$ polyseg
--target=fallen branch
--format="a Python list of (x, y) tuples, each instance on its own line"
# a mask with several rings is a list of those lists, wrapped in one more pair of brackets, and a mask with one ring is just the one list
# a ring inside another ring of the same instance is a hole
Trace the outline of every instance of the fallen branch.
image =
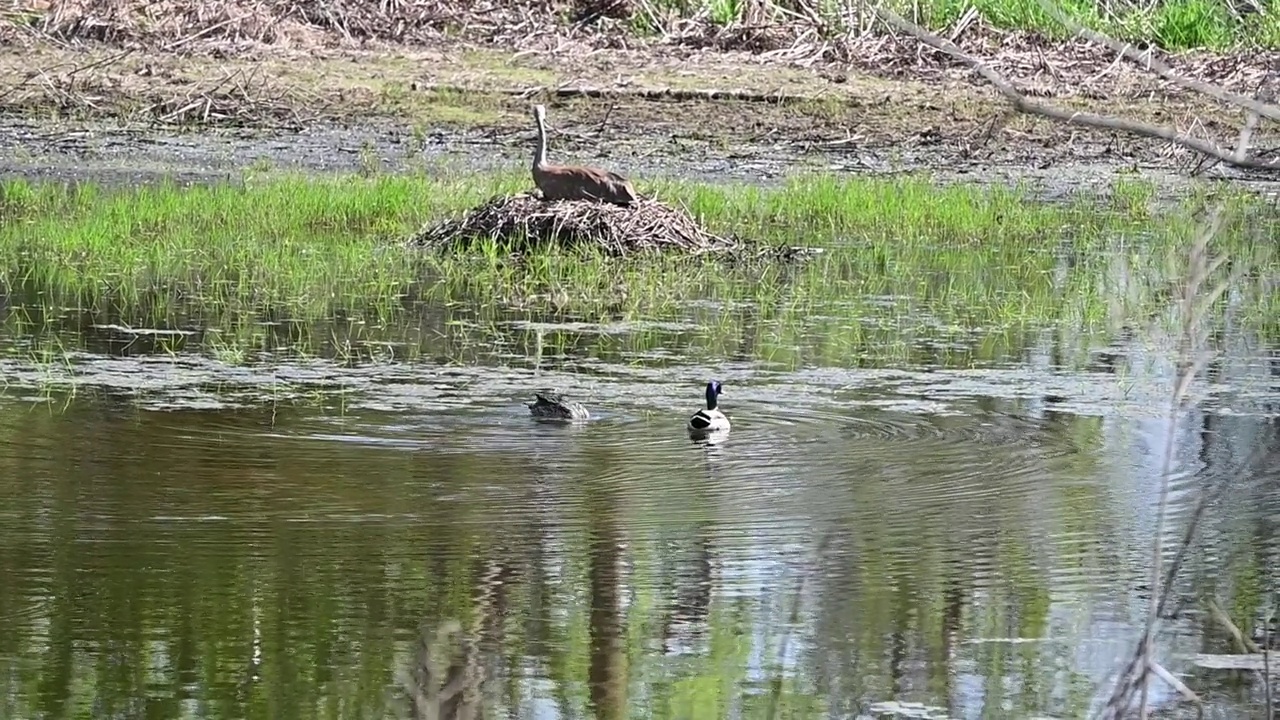
[(453, 83), (418, 83), (414, 88), (420, 91), (445, 93), (507, 95), (526, 99), (540, 95), (562, 99), (583, 98), (636, 98), (654, 100), (683, 101), (695, 100), (752, 102), (774, 104), (782, 104), (819, 100), (823, 95), (794, 93), (781, 90), (759, 91), (736, 89), (719, 89), (652, 87), (611, 87), (570, 85), (496, 88), (482, 85), (475, 86)]
[(1266, 709), (1266, 720), (1274, 720), (1274, 705), (1271, 678), (1270, 654), (1271, 648), (1271, 627), (1276, 617), (1275, 611), (1269, 611), (1263, 621), (1263, 645), (1262, 649), (1263, 663), (1262, 675), (1264, 683), (1264, 694)]
[(1202, 299), (1201, 289), (1222, 260), (1209, 261), (1208, 246), (1222, 228), (1224, 205), (1220, 204), (1214, 208), (1207, 226), (1198, 235), (1190, 250), (1186, 277), (1182, 285), (1179, 301), (1182, 326), (1178, 344), (1177, 373), (1170, 402), (1164, 452), (1160, 474), (1161, 482), (1152, 544), (1151, 595), (1142, 644), (1143, 672), (1140, 682), (1139, 717), (1146, 719), (1148, 703), (1148, 687), (1144, 674), (1159, 666), (1154, 657), (1154, 637), (1164, 594), (1159, 588), (1162, 577), (1164, 533), (1179, 423), (1189, 386), (1200, 370), (1202, 359), (1198, 355), (1201, 339), (1199, 308), (1212, 304), (1220, 291), (1216, 288), (1208, 293), (1207, 300)]
[(1250, 638), (1246, 638), (1237, 626), (1215, 600), (1211, 598), (1207, 604), (1211, 615), (1231, 636), (1239, 652), (1249, 654), (1256, 654), (1263, 651)]
[[(1280, 121), (1280, 108), (1272, 104), (1230, 92), (1221, 87), (1179, 74), (1172, 67), (1156, 57), (1152, 48), (1141, 54), (1130, 44), (1123, 43), (1084, 26), (1070, 18), (1048, 0), (1039, 0), (1040, 5), (1053, 17), (1074, 33), (1093, 42), (1106, 46), (1118, 54), (1144, 67), (1177, 86), (1204, 94), (1226, 103), (1240, 107), (1263, 117)], [(1273, 69), (1268, 76), (1275, 75)]]
[(1030, 98), (1020, 91), (1001, 75), (981, 60), (965, 52), (953, 43), (926, 30), (902, 17), (893, 11), (878, 5), (874, 10), (884, 22), (935, 49), (952, 56), (976, 71), (986, 80), (1019, 111), (1071, 124), (1126, 133), (1139, 136), (1167, 141), (1237, 167), (1260, 170), (1280, 170), (1280, 161), (1237, 156), (1236, 152), (1213, 141), (1187, 134), (1173, 128), (1120, 117), (1073, 110)]
[[(1212, 484), (1201, 492), (1184, 528), (1177, 550), (1167, 566), (1163, 583), (1160, 588), (1157, 615), (1163, 617), (1176, 579), (1191, 549), (1201, 521), (1208, 507), (1218, 499), (1223, 490), (1241, 480), (1249, 470), (1259, 467), (1267, 455), (1265, 446), (1257, 445), (1235, 473), (1217, 478)], [(1116, 685), (1107, 703), (1107, 709), (1113, 711), (1112, 717), (1120, 717), (1129, 697), (1137, 690), (1138, 684), (1144, 677), (1142, 673), (1137, 672), (1139, 665), (1143, 660), (1144, 637), (1140, 642), (1125, 667), (1118, 675), (1121, 679)], [(1230, 286), (1239, 276), (1232, 276), (1225, 285)]]
[(1258, 672), (1263, 686), (1266, 709), (1265, 717), (1269, 719), (1275, 716), (1271, 692), (1269, 634), (1269, 628), (1272, 618), (1269, 612), (1263, 621), (1263, 643), (1262, 648), (1250, 638), (1246, 637), (1236, 624), (1214, 599), (1210, 598), (1207, 604), (1210, 614), (1231, 636), (1239, 653), (1246, 655), (1261, 655), (1262, 666)]

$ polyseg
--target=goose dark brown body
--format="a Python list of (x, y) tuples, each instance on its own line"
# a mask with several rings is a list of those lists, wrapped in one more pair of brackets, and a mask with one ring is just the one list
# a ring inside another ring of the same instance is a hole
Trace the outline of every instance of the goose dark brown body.
[(639, 198), (629, 180), (619, 174), (596, 167), (584, 166), (552, 165), (546, 162), (547, 140), (544, 105), (535, 105), (534, 116), (537, 124), (538, 138), (532, 168), (534, 182), (546, 200), (576, 200), (599, 201), (625, 206), (637, 202)]

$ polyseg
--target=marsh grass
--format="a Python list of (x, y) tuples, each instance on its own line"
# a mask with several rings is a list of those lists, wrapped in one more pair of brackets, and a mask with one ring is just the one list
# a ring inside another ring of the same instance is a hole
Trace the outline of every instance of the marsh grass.
[[(247, 175), (242, 184), (183, 188), (165, 185), (118, 190), (13, 181), (0, 184), (0, 281), (23, 314), (4, 321), (13, 332), (64, 337), (100, 324), (197, 330), (153, 350), (171, 352), (197, 347), (229, 362), (250, 362), (257, 354), (302, 351), (350, 359), (422, 353), (465, 358), (496, 342), (525, 343), (525, 336), (502, 328), (513, 322), (550, 319), (601, 324), (690, 323), (699, 328), (696, 353), (736, 352), (744, 333), (759, 333), (757, 352), (780, 362), (874, 360), (984, 345), (989, 352), (1018, 345), (1029, 328), (1066, 324), (1083, 334), (1106, 332), (1160, 301), (1161, 260), (1182, 247), (1194, 222), (1181, 208), (1156, 208), (1151, 187), (1120, 181), (1105, 195), (1054, 203), (1034, 201), (1034, 187), (939, 186), (922, 177), (872, 178), (797, 177), (778, 187), (661, 182), (641, 190), (684, 205), (714, 232), (751, 236), (775, 243), (824, 247), (827, 252), (801, 265), (704, 261), (670, 256), (619, 261), (600, 252), (547, 249), (513, 262), (492, 244), (464, 257), (416, 252), (402, 241), (426, 222), (472, 207), (494, 194), (527, 189), (523, 170), (487, 177), (355, 176), (312, 178), (266, 173)], [(610, 352), (646, 352), (670, 338), (657, 331), (550, 339)], [(1244, 303), (1262, 323), (1276, 304), (1265, 291), (1275, 276), (1262, 273)], [(1238, 253), (1260, 242), (1237, 231)]]

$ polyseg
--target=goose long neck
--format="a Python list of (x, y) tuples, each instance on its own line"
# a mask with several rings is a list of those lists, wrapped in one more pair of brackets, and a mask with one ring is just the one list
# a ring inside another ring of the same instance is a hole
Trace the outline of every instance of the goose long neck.
[(708, 410), (715, 410), (717, 406), (717, 395), (713, 386), (709, 385), (706, 391), (706, 401)]
[(536, 168), (541, 168), (546, 165), (547, 140), (546, 129), (543, 119), (540, 115), (536, 117), (537, 125), (537, 139), (533, 159), (533, 166)]

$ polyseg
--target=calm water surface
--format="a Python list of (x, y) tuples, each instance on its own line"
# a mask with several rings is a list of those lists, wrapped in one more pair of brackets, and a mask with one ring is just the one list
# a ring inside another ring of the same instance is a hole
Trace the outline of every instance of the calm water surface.
[[(1033, 330), (991, 344), (923, 337), (920, 353), (894, 364), (807, 355), (803, 332), (788, 363), (694, 341), (704, 309), (691, 304), (684, 322), (602, 327), (562, 317), (511, 316), (460, 364), (424, 353), (411, 360), (300, 359), (266, 352), (238, 362), (195, 352), (169, 353), (68, 318), (69, 366), (32, 364), (30, 336), (10, 333), (1, 367), (9, 385), (0, 403), (0, 718), (130, 717), (275, 718), (409, 717), (411, 696), (445, 692), (484, 717), (868, 717), (885, 702), (921, 703), (921, 717), (1081, 717), (1099, 708), (1143, 621), (1172, 366), (1162, 337), (1064, 351), (1061, 333)], [(1278, 588), (1280, 353), (1256, 338), (1230, 336), (1178, 433), (1170, 539), (1179, 535), (1198, 488), (1227, 473), (1240, 478), (1206, 516), (1198, 549), (1175, 589), (1175, 616), (1164, 624), (1158, 653), (1168, 667), (1210, 700), (1212, 717), (1260, 717), (1261, 686), (1247, 674), (1197, 669), (1194, 654), (1231, 651), (1197, 599), (1210, 597), (1247, 615)], [(710, 376), (726, 382), (722, 404), (735, 426), (727, 442), (693, 444), (681, 429)], [(597, 415), (585, 426), (535, 423), (522, 405), (545, 385), (569, 389)], [(426, 320), (397, 329), (396, 342), (433, 344)], [(1153, 697), (1171, 715), (1181, 708), (1161, 685)], [(534, 345), (550, 330), (562, 340), (553, 352)], [(75, 392), (50, 387), (49, 377), (75, 378)]]

